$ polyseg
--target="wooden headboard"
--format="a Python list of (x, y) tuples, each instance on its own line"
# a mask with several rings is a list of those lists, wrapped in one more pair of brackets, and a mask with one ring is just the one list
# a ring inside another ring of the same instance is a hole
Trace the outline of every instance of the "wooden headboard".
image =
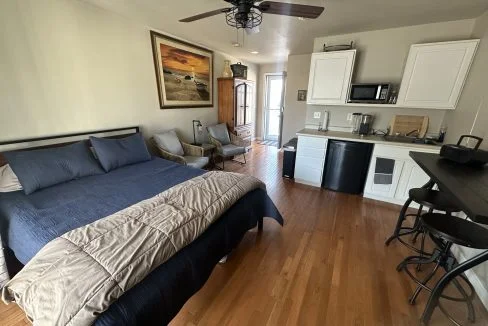
[(101, 138), (121, 138), (132, 135), (139, 132), (140, 128), (137, 126), (130, 127), (83, 132), (49, 136), (16, 140), (0, 142), (0, 167), (7, 163), (2, 153), (7, 151), (28, 150), (32, 150), (36, 149), (58, 147), (71, 144), (83, 140), (89, 139), (90, 135)]

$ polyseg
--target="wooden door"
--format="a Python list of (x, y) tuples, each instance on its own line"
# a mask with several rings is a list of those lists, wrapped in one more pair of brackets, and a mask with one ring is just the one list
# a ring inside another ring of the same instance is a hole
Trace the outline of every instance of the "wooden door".
[(245, 114), (245, 124), (250, 124), (254, 122), (255, 107), (254, 103), (255, 103), (254, 97), (255, 95), (255, 89), (254, 84), (250, 82), (246, 82), (246, 93)]
[(237, 127), (241, 126), (245, 124), (246, 102), (246, 82), (236, 81), (235, 92), (235, 127)]

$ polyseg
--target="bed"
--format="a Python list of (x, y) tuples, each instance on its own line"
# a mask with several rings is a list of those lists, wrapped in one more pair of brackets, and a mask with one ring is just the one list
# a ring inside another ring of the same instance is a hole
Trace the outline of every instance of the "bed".
[[(151, 160), (122, 167), (101, 175), (89, 176), (43, 189), (26, 196), (22, 191), (0, 193), (0, 221), (2, 242), (7, 254), (10, 274), (14, 273), (17, 268), (28, 263), (44, 245), (55, 238), (69, 231), (83, 226), (151, 197), (185, 181), (202, 175), (207, 171), (191, 168), (153, 156)], [(263, 217), (270, 217), (282, 224), (283, 219), (264, 189), (256, 189), (243, 196), (200, 236), (150, 273), (147, 277), (124, 294), (96, 319), (95, 325), (160, 325), (169, 323), (188, 299), (202, 287), (221, 258), (235, 248), (247, 231), (257, 226), (261, 229)], [(110, 135), (106, 137), (121, 137), (139, 131), (137, 127), (67, 135), (60, 137), (48, 137), (49, 146), (65, 144), (67, 139), (83, 139), (90, 135)], [(47, 138), (6, 143), (0, 145), (25, 144), (32, 144)]]

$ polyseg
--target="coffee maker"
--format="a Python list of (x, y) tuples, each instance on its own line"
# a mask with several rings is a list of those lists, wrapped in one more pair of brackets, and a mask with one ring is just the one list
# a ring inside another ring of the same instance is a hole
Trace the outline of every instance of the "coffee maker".
[(369, 114), (363, 114), (361, 117), (361, 121), (359, 127), (359, 135), (367, 135), (371, 133), (373, 122), (373, 116)]

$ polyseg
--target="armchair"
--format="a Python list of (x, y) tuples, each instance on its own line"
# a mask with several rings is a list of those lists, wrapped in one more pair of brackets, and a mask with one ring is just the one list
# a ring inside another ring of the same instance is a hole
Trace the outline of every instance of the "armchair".
[(210, 142), (216, 146), (216, 155), (222, 157), (222, 171), (225, 167), (225, 159), (231, 157), (242, 154), (244, 161), (242, 162), (235, 160), (233, 160), (241, 164), (246, 164), (246, 157), (245, 157), (247, 142), (241, 138), (229, 132), (225, 123), (223, 123), (216, 125), (207, 127), (207, 131), (208, 131)]
[(164, 133), (154, 135), (151, 140), (155, 146), (159, 154), (162, 158), (193, 167), (203, 169), (209, 162), (209, 158), (204, 156), (204, 149), (201, 147), (193, 145), (180, 141), (174, 130), (171, 130)]

